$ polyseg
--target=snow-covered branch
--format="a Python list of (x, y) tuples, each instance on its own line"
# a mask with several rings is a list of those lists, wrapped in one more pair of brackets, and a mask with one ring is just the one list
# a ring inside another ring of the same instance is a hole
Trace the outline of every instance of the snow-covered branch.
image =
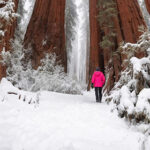
[(31, 60), (26, 61), (26, 56), (25, 56), (28, 51), (31, 53), (32, 50), (28, 50), (24, 49), (21, 42), (16, 38), (12, 43), (12, 49), (9, 53), (9, 51), (2, 51), (1, 54), (2, 59), (1, 62), (2, 64), (7, 66), (7, 71), (6, 69), (7, 74), (7, 78), (12, 84), (21, 89), (28, 91), (32, 91), (37, 92), (35, 91), (45, 90), (58, 92), (62, 93), (81, 94), (81, 89), (79, 84), (74, 80), (67, 75), (64, 71), (64, 69), (58, 61), (57, 63), (57, 58), (56, 54), (45, 54), (45, 56), (41, 61), (41, 66), (39, 66), (36, 71), (33, 67), (32, 69), (32, 64)]
[(145, 31), (147, 32), (144, 32), (139, 41), (135, 44), (128, 43), (122, 46), (121, 45), (121, 49), (122, 55), (127, 54), (127, 59), (123, 62), (123, 66), (127, 66), (126, 70), (125, 70), (121, 73), (121, 77), (119, 81), (119, 83), (118, 81), (108, 97), (107, 96), (107, 100), (111, 101), (111, 100), (115, 103), (120, 116), (128, 118), (130, 121), (134, 121), (138, 122), (143, 121), (141, 122), (149, 123), (150, 121), (150, 31)]
[(3, 37), (5, 35), (6, 29), (5, 29), (7, 25), (10, 25), (8, 24), (12, 23), (13, 19), (17, 17), (18, 16), (16, 12), (15, 11), (15, 4), (13, 0), (9, 0), (7, 1), (1, 0), (0, 3), (0, 7), (1, 5), (0, 10), (0, 37)]

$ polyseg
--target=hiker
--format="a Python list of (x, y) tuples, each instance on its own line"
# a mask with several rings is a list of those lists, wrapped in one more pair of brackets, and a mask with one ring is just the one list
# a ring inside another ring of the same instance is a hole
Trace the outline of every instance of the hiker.
[(105, 82), (105, 77), (103, 73), (101, 72), (99, 67), (97, 67), (95, 72), (93, 74), (92, 78), (92, 82), (91, 86), (92, 88), (95, 87), (96, 102), (100, 102), (101, 104), (102, 95), (101, 91), (102, 93), (102, 88)]

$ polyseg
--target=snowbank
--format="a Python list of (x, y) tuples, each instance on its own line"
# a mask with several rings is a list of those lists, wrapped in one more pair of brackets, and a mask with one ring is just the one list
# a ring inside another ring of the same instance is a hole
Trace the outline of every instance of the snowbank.
[(20, 90), (12, 85), (11, 82), (9, 82), (6, 78), (2, 78), (0, 85), (0, 101), (4, 101), (9, 99), (13, 99), (26, 102), (26, 103), (31, 104), (35, 104), (35, 105), (39, 103), (39, 100), (40, 92), (34, 93), (24, 91)]

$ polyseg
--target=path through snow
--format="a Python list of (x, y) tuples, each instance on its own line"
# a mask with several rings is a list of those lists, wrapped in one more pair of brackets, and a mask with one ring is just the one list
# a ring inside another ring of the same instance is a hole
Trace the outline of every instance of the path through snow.
[(40, 102), (39, 106), (35, 108), (34, 106), (18, 100), (17, 101), (14, 95), (8, 98), (4, 102), (0, 102), (0, 150), (139, 150), (143, 136), (142, 134), (132, 130), (128, 127), (122, 119), (119, 119), (115, 113), (111, 113), (111, 107), (103, 103), (99, 104), (95, 103), (94, 94), (93, 92), (86, 93), (82, 96), (66, 95), (56, 93), (48, 92), (42, 92), (40, 98)]

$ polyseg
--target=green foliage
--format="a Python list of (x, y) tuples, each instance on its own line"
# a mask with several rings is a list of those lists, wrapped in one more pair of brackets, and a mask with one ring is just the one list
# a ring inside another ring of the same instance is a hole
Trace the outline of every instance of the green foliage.
[[(117, 9), (116, 2), (113, 0), (99, 0), (98, 3), (99, 13), (97, 17), (101, 29), (105, 35), (103, 37), (101, 43), (100, 41), (100, 45), (103, 49), (106, 48), (110, 48), (115, 45), (114, 40), (115, 36), (116, 38), (114, 23), (114, 19), (117, 15)], [(105, 30), (106, 32), (107, 30), (107, 36), (106, 34)]]
[(102, 42), (100, 42), (100, 46), (103, 48), (109, 48), (115, 45), (114, 44), (114, 43), (110, 41), (109, 35), (108, 37), (107, 35), (103, 37)]

